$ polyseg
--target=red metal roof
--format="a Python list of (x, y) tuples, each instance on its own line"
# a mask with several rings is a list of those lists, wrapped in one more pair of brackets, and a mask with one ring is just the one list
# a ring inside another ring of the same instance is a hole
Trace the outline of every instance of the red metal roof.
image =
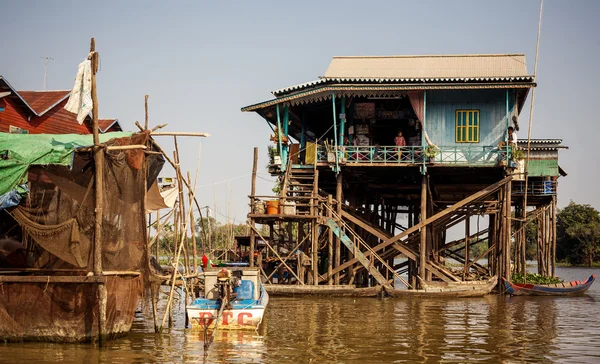
[(108, 132), (106, 131), (114, 125), (113, 129), (117, 129), (114, 131), (120, 131), (121, 129), (117, 119), (98, 119), (98, 126), (101, 133)]
[(18, 91), (18, 93), (25, 101), (31, 108), (36, 114), (41, 115), (63, 100), (69, 95), (70, 91), (68, 90), (63, 90), (61, 91)]

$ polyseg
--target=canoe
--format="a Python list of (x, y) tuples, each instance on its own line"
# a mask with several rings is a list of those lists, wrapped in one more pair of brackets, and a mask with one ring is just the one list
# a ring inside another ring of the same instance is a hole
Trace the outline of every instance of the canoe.
[(233, 293), (229, 302), (223, 309), (222, 313), (218, 315), (222, 304), (220, 295), (217, 289), (217, 274), (219, 269), (208, 268), (204, 273), (205, 287), (204, 297), (195, 299), (192, 303), (186, 307), (189, 320), (193, 329), (214, 328), (217, 323), (219, 329), (230, 330), (257, 330), (260, 324), (269, 301), (269, 295), (259, 279), (258, 272), (255, 268), (232, 268), (239, 279), (239, 284), (233, 289)]
[(524, 284), (511, 283), (502, 277), (506, 290), (510, 295), (519, 296), (562, 296), (582, 294), (586, 292), (596, 279), (596, 275), (592, 274), (588, 279), (583, 282), (579, 281), (575, 281), (544, 285)]
[(268, 284), (264, 287), (270, 295), (275, 296), (291, 297), (304, 296), (318, 296), (341, 297), (374, 297), (381, 293), (383, 287), (379, 286), (358, 288), (352, 285), (341, 285), (335, 286), (331, 285), (294, 285)]
[(385, 291), (389, 296), (394, 297), (422, 296), (431, 297), (450, 297), (454, 298), (465, 297), (481, 297), (490, 293), (497, 283), (497, 276), (494, 276), (486, 280), (476, 281), (452, 282), (453, 283), (440, 282), (422, 282), (423, 288), (421, 289), (406, 289), (400, 290), (389, 287), (385, 287)]

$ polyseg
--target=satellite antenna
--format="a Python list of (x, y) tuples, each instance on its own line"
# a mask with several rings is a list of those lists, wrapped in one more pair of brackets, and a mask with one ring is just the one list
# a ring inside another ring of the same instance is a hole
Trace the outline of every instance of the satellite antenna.
[(47, 89), (46, 88), (47, 75), (47, 71), (48, 65), (51, 60), (54, 60), (54, 58), (45, 56), (47, 57), (42, 57), (40, 58), (44, 59), (44, 73), (43, 86), (43, 90)]

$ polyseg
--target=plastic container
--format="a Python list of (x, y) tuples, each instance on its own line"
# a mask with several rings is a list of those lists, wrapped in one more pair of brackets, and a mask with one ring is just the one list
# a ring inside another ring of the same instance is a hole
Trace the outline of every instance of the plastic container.
[(265, 205), (263, 201), (256, 201), (254, 207), (254, 213), (257, 214), (265, 214)]
[(279, 200), (272, 200), (266, 202), (267, 214), (271, 215), (275, 215), (279, 213)]
[(296, 205), (294, 201), (286, 201), (286, 203), (280, 206), (281, 208), (281, 213), (287, 215), (296, 215)]

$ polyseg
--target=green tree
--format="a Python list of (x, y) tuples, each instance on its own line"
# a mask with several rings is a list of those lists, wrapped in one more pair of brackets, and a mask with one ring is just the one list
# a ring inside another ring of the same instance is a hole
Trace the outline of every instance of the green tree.
[(557, 221), (557, 257), (560, 259), (565, 259), (573, 264), (580, 264), (584, 263), (591, 267), (596, 258), (600, 253), (600, 213), (590, 205), (586, 204), (577, 204), (571, 201), (568, 206), (558, 212)]
[(249, 235), (249, 227), (245, 224), (231, 224), (233, 223), (223, 224), (220, 223), (212, 217), (205, 218), (196, 220), (197, 242), (198, 247), (208, 249), (209, 245), (214, 250), (221, 250), (233, 248), (233, 243), (235, 236)]
[(537, 219), (533, 219), (533, 221), (529, 222), (525, 228), (526, 242), (526, 260), (537, 260), (537, 240), (538, 226)]

